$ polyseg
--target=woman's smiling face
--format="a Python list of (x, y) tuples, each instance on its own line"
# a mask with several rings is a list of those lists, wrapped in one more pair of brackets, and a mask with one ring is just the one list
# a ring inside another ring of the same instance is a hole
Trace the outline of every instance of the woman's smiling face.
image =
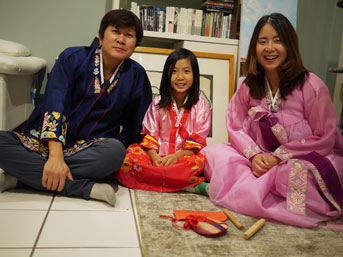
[(281, 41), (279, 35), (272, 25), (266, 23), (262, 28), (259, 33), (257, 42), (256, 47), (256, 54), (258, 63), (263, 67), (266, 73), (277, 71), (277, 70), (285, 61), (287, 57), (287, 50), (284, 45)]

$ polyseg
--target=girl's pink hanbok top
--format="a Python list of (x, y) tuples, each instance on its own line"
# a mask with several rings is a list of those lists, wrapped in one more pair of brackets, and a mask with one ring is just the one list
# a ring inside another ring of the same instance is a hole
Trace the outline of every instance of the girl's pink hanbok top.
[[(205, 157), (198, 152), (206, 145), (206, 138), (209, 132), (211, 124), (211, 114), (209, 105), (204, 99), (200, 97), (197, 103), (189, 110), (178, 111), (173, 107), (159, 109), (156, 105), (160, 102), (160, 97), (156, 97), (151, 104), (144, 118), (142, 134), (144, 137), (140, 144), (134, 144), (128, 147), (126, 156), (123, 164), (119, 171), (114, 174), (114, 178), (124, 185), (130, 188), (154, 191), (159, 192), (170, 192), (177, 191), (186, 187), (195, 186), (204, 181), (204, 177), (198, 175), (202, 174), (205, 163)], [(157, 151), (160, 156), (164, 156), (187, 149), (195, 149), (197, 154), (187, 155), (182, 155), (175, 164), (168, 166), (153, 166), (151, 159), (146, 149), (153, 149)]]
[[(175, 139), (171, 140), (172, 131), (174, 126), (170, 119), (177, 119), (176, 112), (174, 111), (169, 112), (168, 109), (163, 108), (159, 109), (156, 105), (160, 102), (160, 96), (154, 98), (144, 117), (143, 124), (142, 135), (145, 136), (147, 135), (155, 139), (158, 152), (160, 156), (163, 156), (186, 149), (190, 149), (195, 148), (199, 150), (206, 146), (206, 138), (210, 130), (211, 122), (211, 113), (209, 105), (201, 96), (197, 102), (190, 111), (186, 110), (182, 117), (186, 118), (185, 122), (180, 121), (183, 126), (177, 127), (174, 132), (175, 136)], [(174, 114), (172, 118), (170, 114)], [(171, 148), (171, 143), (173, 144), (172, 149)]]
[[(211, 200), (215, 203), (226, 207), (240, 213), (252, 216), (270, 218), (289, 224), (306, 227), (312, 227), (321, 221), (340, 215), (343, 202), (343, 138), (337, 127), (337, 121), (335, 109), (331, 101), (327, 86), (313, 73), (309, 73), (309, 77), (301, 90), (296, 88), (292, 94), (287, 96), (287, 100), (282, 100), (279, 96), (272, 105), (272, 99), (268, 95), (260, 100), (250, 98), (248, 86), (242, 83), (229, 104), (226, 117), (227, 127), (231, 143), (205, 147), (202, 151), (206, 156), (205, 177), (211, 181), (209, 192)], [(280, 158), (281, 162), (259, 178), (255, 177), (251, 170), (251, 159), (258, 153), (272, 154)]]

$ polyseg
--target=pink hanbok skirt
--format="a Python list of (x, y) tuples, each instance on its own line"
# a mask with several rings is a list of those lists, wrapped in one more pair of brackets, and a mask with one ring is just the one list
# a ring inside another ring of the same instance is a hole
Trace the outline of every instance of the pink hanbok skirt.
[(303, 227), (313, 227), (317, 226), (318, 222), (325, 221), (340, 214), (339, 207), (328, 191), (313, 165), (307, 161), (296, 159), (291, 159), (280, 163), (258, 178), (254, 176), (251, 170), (251, 162), (236, 150), (229, 144), (224, 144), (209, 146), (205, 147), (201, 152), (206, 156), (206, 163), (204, 171), (205, 179), (210, 182), (209, 193), (210, 199), (216, 204), (242, 214), (262, 218), (269, 218), (287, 224)]

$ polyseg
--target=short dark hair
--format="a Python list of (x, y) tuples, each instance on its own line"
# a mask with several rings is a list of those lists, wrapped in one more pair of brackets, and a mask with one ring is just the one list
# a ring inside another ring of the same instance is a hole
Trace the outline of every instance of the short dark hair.
[(141, 22), (137, 16), (132, 12), (124, 9), (115, 9), (117, 10), (112, 10), (105, 14), (101, 21), (99, 29), (99, 36), (102, 40), (103, 39), (106, 28), (110, 25), (114, 26), (118, 28), (125, 28), (134, 27), (136, 32), (136, 47), (140, 44), (143, 37), (143, 30)]
[(168, 108), (172, 103), (172, 91), (170, 83), (171, 82), (172, 72), (175, 66), (177, 61), (181, 59), (189, 59), (191, 64), (193, 76), (193, 84), (190, 88), (188, 93), (188, 97), (186, 103), (184, 104), (184, 108), (189, 110), (197, 103), (199, 99), (200, 83), (200, 75), (198, 62), (196, 57), (193, 52), (189, 50), (184, 48), (180, 48), (172, 52), (168, 57), (165, 63), (163, 71), (162, 76), (160, 87), (160, 91), (161, 99), (157, 106), (160, 108)]
[(285, 62), (279, 67), (280, 85), (280, 95), (284, 100), (288, 94), (291, 94), (294, 89), (298, 87), (302, 87), (308, 75), (308, 70), (304, 67), (300, 53), (298, 43), (298, 37), (296, 32), (290, 21), (283, 15), (279, 13), (272, 13), (272, 14), (261, 17), (257, 23), (254, 29), (250, 42), (246, 61), (243, 66), (243, 71), (246, 77), (244, 82), (250, 87), (250, 95), (254, 98), (261, 99), (266, 93), (264, 82), (265, 73), (263, 67), (257, 62), (256, 47), (259, 34), (264, 25), (269, 24), (275, 29), (279, 36), (282, 44), (283, 44), (287, 51), (287, 56)]

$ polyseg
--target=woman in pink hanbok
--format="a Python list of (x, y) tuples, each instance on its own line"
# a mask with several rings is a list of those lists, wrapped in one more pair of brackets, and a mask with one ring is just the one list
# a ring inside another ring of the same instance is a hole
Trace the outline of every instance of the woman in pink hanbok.
[(201, 152), (206, 156), (205, 177), (210, 182), (209, 191), (210, 199), (215, 203), (242, 214), (257, 217), (269, 218), (287, 224), (303, 227), (315, 227), (317, 223), (337, 217), (342, 213), (343, 199), (343, 138), (338, 130), (336, 114), (326, 85), (314, 74), (304, 68), (298, 48), (298, 39), (295, 31), (288, 19), (279, 13), (264, 16), (258, 21), (252, 36), (244, 69), (246, 77), (240, 84), (227, 109), (226, 120), (230, 143), (205, 147)]
[(206, 138), (210, 130), (211, 114), (209, 105), (199, 94), (200, 90), (199, 79), (199, 69), (197, 60), (194, 54), (186, 49), (177, 49), (169, 55), (164, 66), (160, 88), (160, 95), (154, 99), (144, 117), (142, 133), (143, 139), (140, 144), (129, 145), (123, 165), (118, 172), (114, 173), (114, 178), (124, 185), (130, 188), (161, 192), (171, 192), (190, 187), (200, 190), (207, 187), (209, 183), (204, 183), (201, 187), (197, 186), (204, 181), (204, 177), (199, 175), (203, 173), (206, 158), (198, 152), (206, 145)]

